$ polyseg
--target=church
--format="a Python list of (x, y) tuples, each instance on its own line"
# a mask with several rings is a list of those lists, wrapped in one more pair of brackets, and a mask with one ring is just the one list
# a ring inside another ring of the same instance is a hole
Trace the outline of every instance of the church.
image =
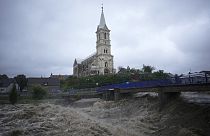
[(111, 53), (110, 35), (110, 31), (107, 26), (105, 20), (103, 9), (103, 6), (100, 19), (100, 22), (98, 26), (97, 25), (96, 38), (96, 52), (89, 56), (85, 59), (81, 60), (80, 59), (76, 59), (74, 60), (73, 69), (73, 75), (77, 77), (81, 77), (93, 75), (99, 75), (114, 74), (115, 72), (113, 60), (113, 56)]

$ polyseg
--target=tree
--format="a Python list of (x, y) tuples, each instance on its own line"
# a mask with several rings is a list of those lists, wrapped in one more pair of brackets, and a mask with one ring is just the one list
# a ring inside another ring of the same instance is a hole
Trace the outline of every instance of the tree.
[(8, 79), (8, 76), (6, 74), (2, 74), (1, 76), (0, 74), (0, 80), (3, 79)]
[(40, 86), (34, 86), (32, 90), (32, 97), (35, 99), (42, 99), (47, 95), (47, 91)]
[(143, 65), (142, 71), (146, 73), (152, 73), (153, 70), (155, 70), (155, 68), (151, 66), (149, 66)]
[(27, 86), (27, 80), (25, 75), (17, 75), (15, 78), (16, 81), (19, 86), (20, 91), (22, 91), (24, 88), (25, 87)]
[(169, 78), (168, 74), (163, 72), (165, 71), (164, 70), (160, 70), (153, 73), (154, 78), (159, 79), (165, 79)]
[(119, 68), (118, 66), (118, 74), (123, 74), (127, 73), (127, 69), (120, 66)]
[(130, 67), (128, 65), (127, 67), (127, 71), (129, 72), (130, 71)]
[(13, 84), (13, 86), (11, 90), (9, 95), (9, 99), (10, 103), (14, 105), (17, 101), (17, 93), (15, 84)]

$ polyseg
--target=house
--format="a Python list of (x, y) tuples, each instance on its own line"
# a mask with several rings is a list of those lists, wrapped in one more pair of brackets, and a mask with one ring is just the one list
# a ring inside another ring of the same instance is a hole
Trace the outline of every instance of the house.
[(12, 88), (14, 83), (16, 84), (16, 88), (17, 90), (18, 86), (13, 78), (9, 78), (7, 79), (1, 79), (0, 82), (0, 93), (9, 93), (10, 92)]
[(199, 72), (195, 72), (193, 73), (189, 72), (188, 74), (184, 74), (180, 77), (182, 85), (183, 84), (190, 84), (205, 83), (210, 83), (210, 75), (206, 72), (203, 71)]
[(57, 78), (44, 78), (40, 77), (42, 78), (28, 78), (28, 87), (39, 85), (41, 86), (50, 92), (54, 92), (55, 91), (60, 90), (60, 80)]
[(60, 80), (64, 80), (68, 78), (70, 75), (59, 75), (61, 74), (57, 75), (53, 75), (51, 72), (50, 78), (56, 78)]

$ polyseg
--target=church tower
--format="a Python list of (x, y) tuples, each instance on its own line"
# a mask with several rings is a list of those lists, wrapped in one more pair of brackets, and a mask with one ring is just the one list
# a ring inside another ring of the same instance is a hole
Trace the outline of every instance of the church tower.
[(100, 18), (100, 22), (97, 28), (96, 35), (97, 38), (96, 43), (96, 50), (97, 60), (99, 68), (99, 74), (103, 74), (102, 75), (106, 74), (110, 74), (114, 73), (113, 64), (113, 56), (111, 54), (110, 34), (110, 31), (107, 26), (105, 20), (103, 9), (103, 6), (102, 8), (101, 16)]
[(73, 75), (79, 77), (89, 76), (92, 75), (97, 75), (114, 74), (115, 72), (115, 70), (113, 64), (113, 55), (111, 55), (110, 33), (110, 31), (107, 26), (105, 20), (103, 9), (103, 6), (102, 8), (100, 22), (97, 28), (96, 35), (96, 52), (92, 54), (85, 59), (81, 60), (82, 59), (75, 59), (73, 66)]

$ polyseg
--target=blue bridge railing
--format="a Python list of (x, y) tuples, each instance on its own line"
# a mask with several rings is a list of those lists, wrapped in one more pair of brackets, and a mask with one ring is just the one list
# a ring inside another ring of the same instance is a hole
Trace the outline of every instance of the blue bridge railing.
[(172, 85), (174, 84), (170, 81), (172, 80), (148, 80), (150, 81), (134, 82), (128, 82), (117, 84), (113, 84), (100, 87), (99, 87), (95, 90), (98, 92), (102, 92), (112, 89), (124, 89), (139, 88), (146, 88), (150, 87), (165, 86)]

